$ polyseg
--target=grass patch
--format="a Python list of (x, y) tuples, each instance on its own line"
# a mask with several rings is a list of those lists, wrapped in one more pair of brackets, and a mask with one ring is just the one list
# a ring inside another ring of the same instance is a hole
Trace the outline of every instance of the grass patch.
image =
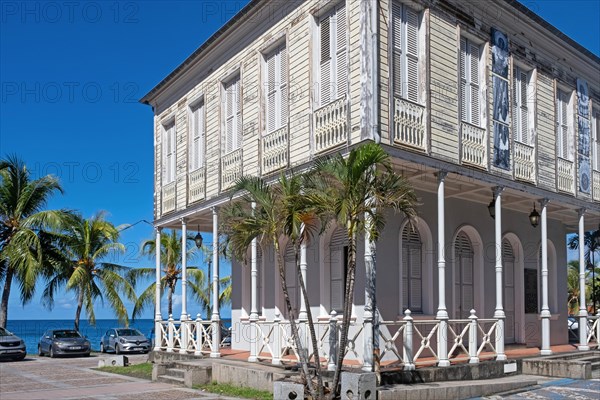
[(240, 387), (222, 383), (213, 382), (205, 385), (194, 385), (194, 389), (197, 389), (225, 396), (229, 396), (257, 400), (273, 400), (273, 394), (269, 392), (246, 387)]
[(152, 368), (153, 364), (149, 362), (144, 362), (146, 363), (134, 364), (126, 367), (112, 366), (107, 366), (96, 369), (100, 371), (117, 374), (129, 376), (139, 378), (151, 380), (152, 378)]

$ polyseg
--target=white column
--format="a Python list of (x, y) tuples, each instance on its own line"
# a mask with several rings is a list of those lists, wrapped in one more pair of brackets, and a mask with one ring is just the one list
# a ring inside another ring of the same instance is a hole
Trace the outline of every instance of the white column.
[(161, 304), (161, 232), (162, 228), (157, 226), (155, 229), (155, 244), (156, 254), (155, 259), (156, 271), (155, 300), (155, 336), (154, 351), (159, 351), (162, 341), (162, 327)]
[(504, 342), (505, 334), (504, 330), (505, 324), (505, 313), (503, 309), (503, 300), (502, 302), (503, 288), (502, 241), (501, 214), (501, 194), (503, 190), (503, 187), (494, 187), (493, 189), (495, 200), (495, 244), (496, 258), (495, 262), (496, 282), (496, 304), (494, 316), (498, 321), (496, 333), (496, 349), (497, 355), (496, 359), (502, 361), (507, 359), (507, 358), (504, 352)]
[[(308, 292), (307, 281), (306, 277), (307, 275), (307, 244), (305, 240), (302, 240), (300, 247), (300, 267), (303, 284)], [(300, 293), (300, 303), (298, 319), (302, 322), (307, 322), (308, 318), (305, 302), (305, 298), (304, 294), (299, 287)], [(304, 235), (304, 224), (302, 224), (301, 229), (301, 234)]]
[(364, 257), (366, 278), (365, 283), (365, 302), (363, 318), (363, 352), (364, 350), (362, 370), (367, 371), (373, 371), (375, 361), (373, 356), (374, 344), (374, 339), (376, 332), (374, 332), (375, 300), (376, 273), (375, 258), (375, 244), (371, 238), (370, 231), (372, 224), (372, 220), (369, 215), (365, 213), (364, 251)]
[[(248, 362), (258, 362), (257, 353), (256, 341), (258, 340), (258, 334), (256, 322), (258, 321), (257, 302), (257, 280), (258, 276), (257, 263), (257, 238), (253, 238), (251, 245), (251, 306), (249, 319), (250, 323), (250, 354), (248, 358)], [(253, 214), (256, 207), (256, 203), (252, 202)]]
[(542, 261), (541, 271), (542, 287), (542, 301), (541, 318), (542, 338), (541, 355), (551, 355), (552, 351), (550, 348), (550, 321), (551, 315), (548, 303), (548, 268), (547, 245), (547, 207), (548, 199), (544, 199), (540, 201), (541, 207), (541, 239)]
[(445, 180), (447, 175), (447, 171), (440, 171), (437, 173), (438, 183), (438, 239), (437, 243), (438, 255), (438, 308), (436, 317), (439, 321), (438, 336), (437, 340), (439, 361), (438, 366), (445, 367), (450, 365), (448, 357), (447, 341), (448, 321), (449, 317), (447, 311), (445, 301), (445, 220), (444, 186)]
[(182, 261), (181, 284), (181, 293), (182, 297), (181, 302), (181, 315), (180, 320), (184, 321), (188, 319), (187, 308), (187, 228), (186, 221), (183, 217), (181, 220), (182, 229), (181, 244)]
[(210, 357), (215, 358), (220, 357), (220, 325), (219, 302), (219, 244), (218, 221), (218, 216), (217, 207), (212, 207), (213, 219), (213, 289), (212, 293), (213, 299), (212, 326), (213, 330), (212, 335), (212, 347)]
[(578, 234), (579, 244), (579, 276), (580, 296), (579, 305), (580, 303), (579, 316), (579, 340), (580, 338), (579, 350), (584, 351), (590, 350), (587, 340), (587, 319), (588, 315), (587, 311), (586, 296), (585, 269), (585, 260), (584, 251), (585, 243), (584, 220), (585, 208), (581, 208), (578, 213), (579, 217), (579, 230)]

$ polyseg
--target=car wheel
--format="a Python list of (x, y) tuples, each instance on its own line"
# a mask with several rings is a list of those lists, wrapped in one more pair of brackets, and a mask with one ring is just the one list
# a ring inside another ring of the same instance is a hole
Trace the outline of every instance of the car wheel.
[(53, 346), (50, 346), (49, 350), (49, 354), (50, 358), (55, 358), (55, 354), (53, 348)]
[(102, 342), (100, 345), (100, 351), (101, 353), (105, 353), (106, 351)]
[(38, 356), (40, 357), (44, 356), (44, 354), (42, 350), (41, 345), (38, 345)]
[(121, 355), (121, 351), (120, 348), (118, 344), (115, 344), (115, 354), (119, 355), (120, 353)]
[(90, 354), (90, 352), (86, 353), (85, 352), (84, 357), (90, 357), (91, 352)]
[(22, 355), (22, 356), (17, 357), (13, 360), (17, 361), (21, 361), (25, 359), (26, 355)]

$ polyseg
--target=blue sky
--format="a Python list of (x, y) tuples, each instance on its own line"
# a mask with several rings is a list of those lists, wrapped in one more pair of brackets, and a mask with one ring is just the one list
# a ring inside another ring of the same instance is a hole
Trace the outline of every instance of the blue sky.
[[(150, 107), (139, 104), (138, 100), (177, 66), (214, 32), (245, 5), (247, 1), (29, 1), (1, 1), (0, 8), (0, 155), (17, 154), (24, 158), (35, 176), (53, 174), (60, 177), (66, 194), (52, 198), (49, 207), (78, 209), (87, 217), (99, 210), (107, 210), (114, 224), (134, 223), (143, 219), (152, 221), (153, 173), (152, 111)], [(524, 1), (531, 9), (596, 54), (600, 56), (600, 0), (560, 1)], [(50, 313), (39, 305), (38, 299), (23, 307), (19, 304), (15, 285), (8, 312), (11, 319), (38, 318), (74, 318), (74, 295), (66, 293), (58, 298), (55, 309)], [(140, 242), (152, 236), (152, 228), (143, 222), (123, 232), (122, 241), (127, 247), (127, 253), (116, 260), (128, 266), (154, 266), (153, 261), (139, 256)], [(112, 311), (97, 307), (97, 318), (112, 318)], [(229, 268), (225, 265), (223, 273), (228, 274)], [(153, 316), (150, 309), (145, 316)]]

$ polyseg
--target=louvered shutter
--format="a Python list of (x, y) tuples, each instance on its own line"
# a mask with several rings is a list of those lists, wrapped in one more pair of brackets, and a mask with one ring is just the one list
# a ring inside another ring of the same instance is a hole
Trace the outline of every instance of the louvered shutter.
[(479, 89), (479, 47), (469, 42), (470, 79), (471, 103), (471, 123), (475, 125), (479, 126), (480, 122), (480, 112)]
[(193, 107), (190, 120), (191, 122), (190, 130), (192, 138), (190, 160), (190, 171), (193, 171), (203, 166), (204, 146), (204, 107), (203, 102)]
[(164, 181), (165, 184), (173, 182), (175, 179), (176, 146), (175, 139), (175, 123), (173, 122), (164, 127), (164, 138), (163, 142), (164, 150), (164, 174), (165, 172)]
[(460, 40), (460, 60), (461, 82), (460, 92), (461, 100), (461, 117), (463, 121), (467, 122), (471, 122), (469, 118), (469, 113), (468, 111), (470, 102), (469, 87), (467, 79), (467, 62), (468, 58), (467, 49), (467, 44), (466, 39), (461, 37)]
[(334, 81), (336, 90), (335, 97), (330, 100), (335, 100), (343, 96), (347, 91), (348, 78), (347, 63), (347, 42), (346, 37), (347, 33), (346, 12), (345, 7), (343, 6), (337, 9), (336, 14), (336, 68)]
[(289, 296), (292, 308), (294, 311), (294, 315), (297, 316), (298, 304), (299, 304), (298, 299), (299, 296), (297, 270), (295, 260), (294, 249), (290, 241), (287, 246), (285, 255), (286, 281)]
[(402, 20), (402, 5), (396, 2), (392, 2), (392, 30), (393, 52), (392, 56), (393, 70), (393, 81), (394, 95), (397, 97), (404, 97), (403, 82), (402, 59), (403, 55), (402, 44), (402, 38), (403, 36), (402, 31), (403, 27)]
[(279, 74), (278, 78), (279, 86), (279, 120), (278, 129), (286, 125), (288, 121), (288, 96), (287, 73), (287, 53), (286, 48), (284, 45), (279, 52)]
[(455, 272), (455, 292), (457, 304), (459, 307), (459, 318), (468, 318), (470, 310), (474, 308), (473, 271), (473, 267), (474, 255), (471, 243), (467, 235), (463, 231), (456, 237), (455, 248), (456, 267)]
[(320, 105), (327, 105), (331, 100), (331, 56), (332, 44), (330, 28), (331, 28), (331, 16), (325, 16), (320, 22), (319, 28), (320, 32)]
[(334, 310), (339, 311), (343, 309), (345, 286), (345, 264), (346, 258), (344, 252), (347, 247), (347, 236), (345, 230), (338, 227), (334, 232), (330, 241), (330, 291), (331, 309)]
[(414, 11), (407, 7), (404, 7), (405, 12), (406, 30), (406, 47), (407, 89), (407, 99), (414, 102), (419, 102), (419, 85), (418, 62), (419, 53), (418, 46), (418, 14)]
[(569, 142), (568, 115), (568, 105), (569, 101), (567, 93), (564, 92), (558, 88), (557, 93), (557, 131), (558, 135), (557, 140), (559, 147), (559, 157), (565, 159), (569, 159)]
[(514, 113), (513, 118), (513, 127), (516, 140), (521, 143), (530, 144), (529, 132), (528, 115), (527, 90), (528, 88), (528, 74), (516, 66), (513, 71), (513, 109)]
[(402, 267), (403, 281), (403, 308), (409, 308), (411, 311), (418, 312), (422, 311), (422, 243), (418, 231), (414, 229), (409, 225), (406, 225), (402, 232), (402, 247), (403, 263)]
[(241, 104), (241, 89), (239, 76), (235, 81), (233, 94), (234, 98), (233, 105), (234, 103), (235, 121), (235, 127), (234, 140), (235, 140), (232, 151), (241, 148), (242, 140), (243, 127), (242, 127)]
[(276, 70), (277, 60), (277, 52), (274, 52), (267, 60), (267, 119), (267, 131), (270, 132), (274, 131), (276, 128), (276, 120), (277, 112), (276, 108), (277, 86)]
[(225, 94), (225, 115), (226, 119), (225, 136), (225, 144), (224, 149), (225, 153), (230, 153), (233, 149), (233, 145), (235, 125), (235, 114), (233, 110), (234, 99), (233, 90), (233, 81), (226, 85)]
[(593, 113), (592, 130), (593, 130), (594, 146), (594, 155), (593, 155), (595, 162), (595, 170), (600, 172), (600, 112), (597, 111)]
[(522, 137), (523, 143), (531, 144), (531, 139), (529, 135), (529, 125), (528, 98), (527, 100), (528, 92), (528, 75), (525, 71), (520, 71), (520, 117)]

